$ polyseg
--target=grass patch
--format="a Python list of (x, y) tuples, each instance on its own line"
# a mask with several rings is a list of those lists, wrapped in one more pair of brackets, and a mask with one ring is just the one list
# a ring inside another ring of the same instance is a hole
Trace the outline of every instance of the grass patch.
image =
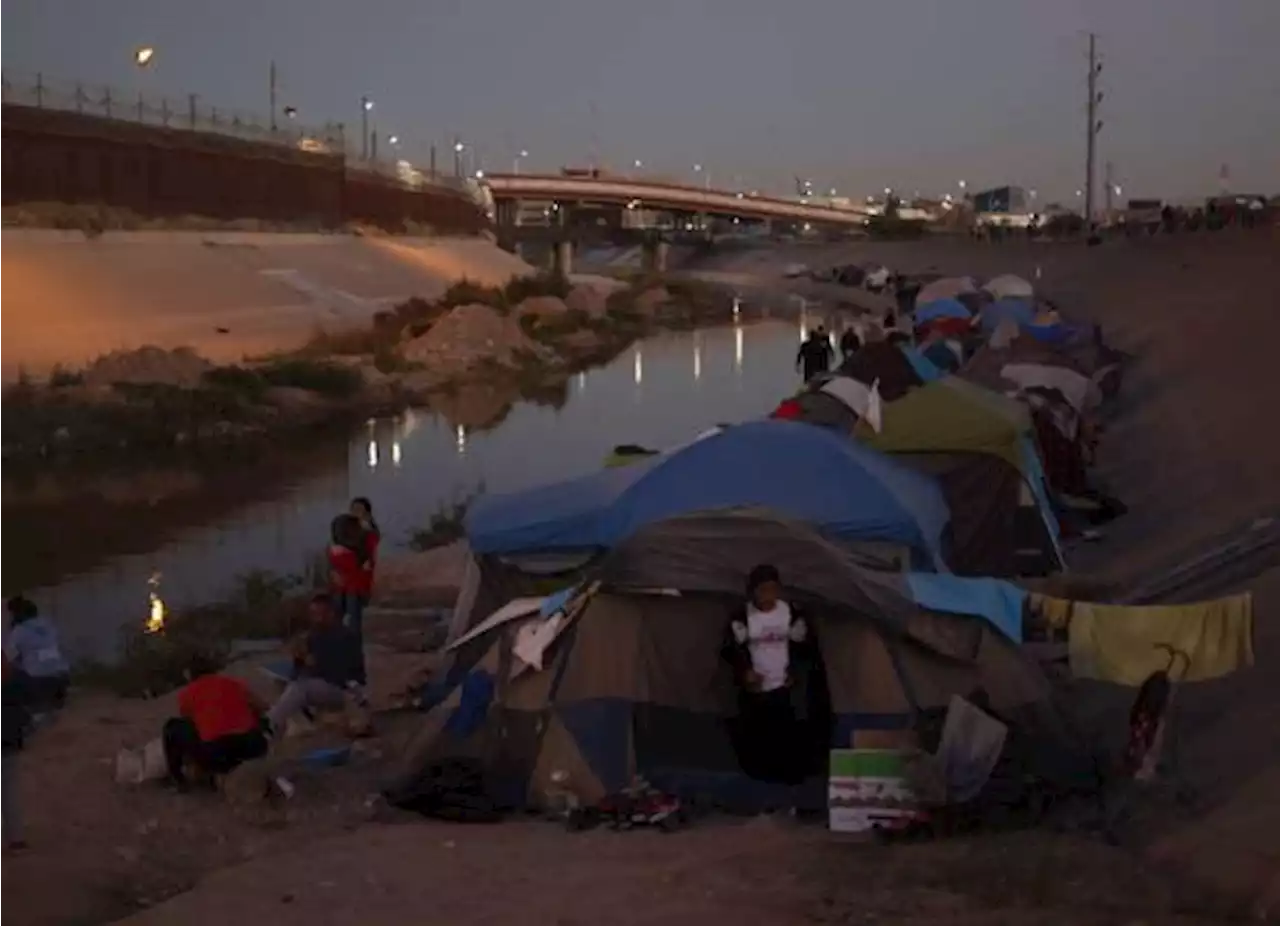
[(426, 526), (411, 531), (409, 538), (409, 547), (416, 551), (424, 551), (449, 544), (465, 536), (465, 519), (471, 503), (485, 491), (482, 483), (476, 489), (462, 498), (443, 503), (430, 515)]
[(201, 655), (220, 667), (229, 663), (233, 641), (247, 639), (277, 639), (289, 636), (299, 628), (306, 609), (307, 589), (317, 587), (314, 568), (311, 575), (283, 575), (259, 569), (240, 575), (229, 598), (218, 603), (170, 612), (161, 631), (150, 634), (140, 625), (127, 628), (121, 632), (119, 659), (111, 663), (90, 660), (77, 665), (74, 672), (76, 684), (104, 689), (125, 697), (156, 697), (182, 686), (186, 680), (184, 674), (193, 657)]
[(278, 359), (260, 368), (258, 372), (264, 382), (269, 386), (299, 388), (332, 398), (350, 398), (360, 393), (364, 385), (364, 380), (359, 370), (350, 367), (302, 357)]

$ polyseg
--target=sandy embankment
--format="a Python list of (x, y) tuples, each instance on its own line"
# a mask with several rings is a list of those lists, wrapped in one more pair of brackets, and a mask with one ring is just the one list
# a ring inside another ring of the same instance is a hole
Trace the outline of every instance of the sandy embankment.
[(151, 344), (167, 348), (188, 346), (215, 361), (225, 362), (297, 347), (318, 330), (366, 325), (374, 313), (412, 296), (433, 299), (461, 278), (493, 286), (532, 268), (483, 239), (419, 239), (335, 235), (202, 232), (114, 232), (89, 240), (82, 233), (7, 229), (3, 233), (3, 296), (7, 314), (2, 377), (11, 382), (22, 368), (39, 375), (57, 364), (75, 368), (108, 351)]

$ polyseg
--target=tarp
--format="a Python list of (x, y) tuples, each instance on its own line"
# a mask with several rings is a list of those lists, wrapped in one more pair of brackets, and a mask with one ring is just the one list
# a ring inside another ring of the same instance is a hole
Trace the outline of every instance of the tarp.
[(901, 352), (911, 365), (917, 376), (925, 383), (941, 379), (947, 374), (916, 347), (907, 345), (898, 345)]
[(916, 295), (915, 305), (919, 307), (940, 299), (954, 299), (958, 294), (976, 292), (978, 288), (976, 281), (971, 277), (949, 277), (935, 280), (923, 286)]
[(906, 577), (908, 589), (913, 600), (921, 606), (930, 610), (983, 618), (1012, 642), (1023, 642), (1023, 610), (1029, 593), (1012, 583), (997, 579), (985, 578), (970, 578), (939, 574), (930, 574), (911, 572)]
[(984, 331), (993, 332), (1000, 323), (1007, 319), (1020, 326), (1032, 325), (1036, 317), (1036, 309), (1033, 303), (1027, 299), (1002, 298), (997, 301), (983, 307), (980, 314), (980, 324)]
[(672, 452), (579, 479), (516, 493), (480, 496), (467, 512), (466, 529), (472, 547), (478, 554), (611, 548), (646, 524), (685, 513), (753, 505), (811, 524), (829, 535), (846, 540), (900, 543), (920, 553), (935, 566), (942, 564), (942, 536), (950, 513), (937, 482), (878, 452), (825, 429), (788, 421), (768, 419), (737, 425)]
[(917, 327), (922, 326), (930, 322), (945, 318), (969, 320), (973, 314), (967, 306), (957, 299), (953, 298), (944, 298), (918, 305), (913, 315), (914, 322)]

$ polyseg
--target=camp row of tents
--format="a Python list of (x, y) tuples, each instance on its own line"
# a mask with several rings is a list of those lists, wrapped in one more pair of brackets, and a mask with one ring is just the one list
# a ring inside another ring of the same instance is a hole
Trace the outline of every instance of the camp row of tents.
[[(1119, 509), (1090, 487), (1088, 465), (1103, 404), (1119, 387), (1123, 357), (1105, 345), (1097, 328), (1064, 320), (1038, 300), (1029, 282), (1004, 276), (981, 285), (971, 279), (931, 280), (914, 296), (914, 343), (874, 339), (827, 377), (809, 383), (767, 418), (715, 428), (679, 447), (634, 457), (581, 479), (475, 500), (465, 522), (472, 558), (452, 620), (448, 667), (430, 692), (423, 729), (409, 749), (389, 793), (413, 793), (427, 770), (461, 757), (478, 762), (497, 803), (514, 807), (544, 805), (567, 788), (586, 804), (618, 792), (639, 776), (666, 792), (730, 807), (776, 803), (778, 784), (753, 780), (743, 770), (730, 735), (737, 691), (719, 650), (731, 606), (744, 598), (747, 572), (764, 562), (779, 569), (787, 598), (806, 607), (818, 641), (825, 693), (824, 746), (845, 748), (887, 731), (910, 730), (975, 690), (1018, 731), (1020, 779), (1071, 789), (1096, 779), (1093, 755), (1062, 715), (1048, 675), (1024, 646), (1040, 612), (1062, 614), (1061, 602), (1029, 594), (1018, 579), (1063, 571), (1069, 538)], [(1251, 616), (1245, 606), (1228, 615), (1200, 612), (1180, 627), (1182, 647), (1213, 636), (1214, 652), (1235, 657), (1191, 666), (1192, 677), (1220, 674), (1250, 659)], [(1118, 682), (1165, 658), (1138, 645), (1117, 664), (1094, 658), (1086, 672)], [(823, 803), (823, 769), (815, 766), (812, 781), (781, 803)], [(1073, 665), (1099, 653), (1073, 639)], [(1092, 641), (1115, 640), (1091, 621)]]

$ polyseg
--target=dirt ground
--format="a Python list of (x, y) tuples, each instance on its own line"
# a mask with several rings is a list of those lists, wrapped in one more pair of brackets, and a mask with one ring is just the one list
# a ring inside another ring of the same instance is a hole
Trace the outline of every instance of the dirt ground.
[[(1256, 581), (1259, 669), (1187, 690), (1180, 696), (1185, 768), (1204, 796), (1196, 814), (1165, 810), (1150, 824), (1150, 839), (1115, 849), (1085, 837), (1041, 831), (887, 848), (848, 842), (786, 818), (704, 821), (677, 835), (574, 833), (534, 820), (461, 827), (398, 816), (371, 802), (381, 763), (413, 725), (411, 715), (389, 715), (347, 768), (298, 775), (296, 798), (276, 809), (234, 809), (215, 797), (116, 787), (111, 766), (118, 745), (146, 740), (172, 710), (171, 699), (127, 703), (85, 693), (18, 758), (19, 785), (31, 848), (4, 860), (4, 900), (16, 923), (64, 926), (126, 920), (139, 926), (238, 922), (398, 924), (427, 918), (443, 923), (656, 924), (928, 923), (946, 925), (1220, 923), (1225, 901), (1208, 889), (1233, 892), (1234, 910), (1255, 903), (1280, 872), (1274, 785), (1280, 762), (1280, 684), (1269, 672), (1280, 653), (1280, 569)], [(1100, 247), (954, 244), (866, 245), (836, 258), (878, 258), (901, 269), (1033, 274), (1073, 312), (1101, 320), (1113, 344), (1138, 354), (1119, 414), (1106, 438), (1101, 473), (1134, 510), (1099, 545), (1081, 551), (1081, 568), (1134, 577), (1266, 510), (1280, 510), (1280, 442), (1263, 403), (1269, 347), (1280, 335), (1280, 304), (1271, 287), (1270, 259), (1280, 252), (1277, 237), (1221, 235)], [(418, 656), (387, 656), (406, 671)]]

